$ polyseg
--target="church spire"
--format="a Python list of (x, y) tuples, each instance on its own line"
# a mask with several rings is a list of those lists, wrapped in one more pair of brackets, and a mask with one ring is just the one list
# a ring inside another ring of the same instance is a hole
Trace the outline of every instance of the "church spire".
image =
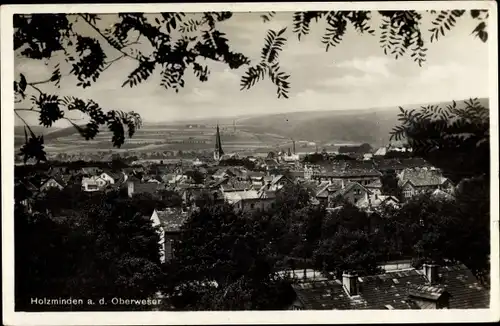
[(214, 152), (214, 159), (216, 160), (220, 160), (221, 157), (224, 153), (222, 147), (220, 135), (220, 132), (218, 123), (217, 122), (216, 135), (216, 140)]

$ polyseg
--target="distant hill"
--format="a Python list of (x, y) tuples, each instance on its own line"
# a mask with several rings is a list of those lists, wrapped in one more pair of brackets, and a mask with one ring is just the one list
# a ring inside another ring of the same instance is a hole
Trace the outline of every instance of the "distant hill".
[[(252, 143), (243, 146), (259, 146), (268, 147), (292, 139), (299, 141), (311, 141), (322, 145), (346, 143), (368, 143), (375, 147), (389, 143), (389, 134), (393, 127), (397, 125), (397, 115), (400, 110), (396, 107), (356, 110), (308, 111), (253, 116), (249, 115), (234, 117), (202, 119), (157, 123), (145, 123), (135, 136), (133, 141), (141, 143), (133, 146), (149, 148), (155, 142), (167, 139), (183, 139), (187, 138), (200, 139), (207, 139), (207, 143), (201, 147), (211, 148), (214, 131), (214, 125), (218, 122), (221, 126), (223, 137), (227, 146), (232, 147), (236, 150), (244, 143)], [(65, 143), (65, 146), (79, 145), (78, 149), (97, 147), (96, 142), (87, 142), (80, 137), (74, 127), (62, 128), (58, 129), (35, 126), (33, 129), (35, 133), (43, 133), (47, 144)], [(108, 132), (103, 132), (97, 139), (105, 142), (98, 147), (112, 148), (110, 141), (112, 135)], [(15, 126), (16, 143), (24, 141), (24, 132), (22, 126)], [(452, 102), (405, 105), (405, 109), (417, 108), (429, 104), (445, 106)], [(185, 125), (191, 123), (202, 123), (205, 128), (188, 130)], [(231, 137), (233, 120), (235, 120), (238, 134)], [(484, 107), (489, 107), (489, 100), (484, 98), (479, 100)], [(459, 101), (457, 106), (464, 106), (464, 101)], [(155, 145), (159, 149), (166, 146)], [(172, 144), (165, 148), (174, 148)]]
[[(343, 142), (362, 143), (366, 142), (375, 145), (382, 145), (388, 143), (391, 129), (398, 124), (397, 116), (400, 111), (398, 107), (390, 108), (374, 108), (376, 109), (303, 112), (296, 112), (267, 115), (263, 117), (254, 117), (240, 120), (241, 128), (249, 131), (274, 133), (297, 140), (306, 140), (324, 143), (339, 143)], [(431, 104), (445, 107), (453, 102), (443, 102), (441, 103), (429, 103), (403, 106), (405, 109), (418, 108)], [(489, 107), (489, 100), (484, 98), (479, 100), (483, 106)], [(463, 101), (456, 102), (459, 107), (465, 105)]]

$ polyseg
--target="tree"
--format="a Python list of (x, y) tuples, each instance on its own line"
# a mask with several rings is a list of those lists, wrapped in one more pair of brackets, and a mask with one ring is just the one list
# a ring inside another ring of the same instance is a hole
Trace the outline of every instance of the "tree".
[(229, 205), (216, 205), (214, 206), (202, 206), (199, 211), (195, 211), (182, 229), (181, 241), (176, 244), (176, 258), (168, 268), (169, 280), (164, 291), (173, 297), (173, 301), (177, 304), (178, 309), (265, 309), (264, 304), (275, 308), (279, 303), (273, 302), (274, 291), (268, 291), (277, 285), (271, 280), (273, 262), (269, 254), (267, 245), (263, 238), (259, 222), (236, 212)]
[(338, 231), (332, 236), (321, 241), (314, 253), (314, 262), (315, 266), (327, 274), (333, 273), (333, 276), (339, 278), (344, 271), (354, 270), (361, 274), (368, 275), (372, 275), (379, 272), (378, 265), (380, 255), (374, 247), (370, 235), (363, 230), (352, 231), (340, 226)]
[(386, 195), (390, 195), (395, 197), (399, 200), (403, 199), (402, 198), (402, 191), (399, 186), (398, 183), (399, 180), (394, 170), (388, 170), (390, 171), (386, 171), (381, 177), (381, 179), (382, 187), (381, 192)]
[[(137, 65), (121, 86), (133, 87), (147, 80), (158, 69), (162, 75), (161, 86), (166, 89), (177, 91), (185, 85), (184, 78), (186, 70), (191, 69), (197, 78), (203, 82), (209, 79), (209, 68), (201, 59), (223, 63), (231, 69), (246, 67), (246, 71), (241, 80), (241, 90), (249, 89), (267, 76), (276, 87), (278, 97), (287, 99), (290, 87), (289, 75), (280, 68), (279, 55), (288, 40), (286, 27), (279, 30), (269, 30), (263, 45), (259, 62), (252, 62), (242, 53), (234, 52), (226, 35), (218, 30), (218, 24), (232, 18), (232, 12), (207, 12), (188, 15), (182, 12), (168, 12), (147, 16), (142, 13), (119, 13), (113, 26), (99, 26), (100, 16), (96, 14), (22, 14), (14, 16), (14, 48), (18, 56), (35, 60), (47, 59), (60, 54), (71, 67), (69, 74), (77, 77), (79, 87), (86, 88), (99, 79), (111, 65), (124, 58), (136, 61)], [(18, 103), (25, 103), (28, 96), (32, 108), (16, 107), (14, 112), (25, 124), (25, 142), (20, 152), (25, 161), (33, 157), (38, 162), (46, 160), (43, 136), (37, 136), (19, 113), (28, 111), (40, 113), (40, 125), (49, 127), (55, 122), (62, 119), (69, 121), (85, 139), (93, 139), (105, 125), (113, 133), (112, 144), (118, 148), (124, 143), (126, 134), (131, 138), (142, 123), (138, 113), (115, 110), (104, 111), (95, 101), (82, 99), (72, 96), (61, 98), (57, 95), (44, 93), (42, 84), (51, 83), (58, 85), (66, 74), (58, 63), (49, 77), (40, 81), (27, 80), (26, 76), (20, 75), (14, 83), (14, 90)], [(311, 24), (323, 22), (328, 26), (321, 40), (327, 51), (340, 43), (345, 35), (349, 25), (362, 34), (373, 35), (375, 30), (369, 25), (377, 15), (382, 18), (378, 28), (382, 31), (379, 42), (384, 53), (399, 58), (408, 54), (421, 66), (426, 60), (426, 37), (419, 26), (423, 16), (418, 11), (321, 11), (293, 12), (293, 32), (299, 41), (309, 33)], [(434, 16), (433, 27), (430, 31), (430, 43), (434, 42), (453, 28), (459, 20), (468, 15), (479, 23), (471, 33), (484, 42), (488, 40), (487, 26), (488, 10), (454, 10), (450, 11), (429, 11)], [(64, 113), (74, 109), (88, 116), (89, 121), (85, 126), (78, 125)], [(94, 37), (81, 34), (77, 28), (77, 24), (84, 24), (95, 32)], [(143, 42), (151, 45), (151, 51), (139, 51), (134, 45)], [(263, 22), (271, 20), (275, 12), (262, 15)], [(111, 47), (112, 51), (105, 52), (103, 43)]]
[(446, 176), (458, 183), (460, 179), (488, 174), (490, 157), (489, 144), (489, 109), (483, 106), (481, 102), (476, 99), (472, 99), (459, 106), (455, 101), (445, 107), (430, 105), (417, 110), (406, 110), (400, 108), (399, 120), (402, 122), (391, 131), (391, 139), (399, 140), (406, 139), (413, 151), (414, 155), (423, 157), (432, 164), (442, 169)]
[(203, 184), (205, 177), (203, 173), (198, 170), (190, 170), (186, 172), (186, 175), (192, 179), (195, 184)]
[[(82, 298), (96, 300), (103, 298), (109, 301), (113, 297), (145, 299), (154, 297), (163, 281), (163, 275), (160, 267), (159, 238), (157, 231), (153, 228), (149, 219), (143, 217), (127, 198), (123, 198), (116, 192), (103, 194), (85, 203), (86, 209), (66, 210), (64, 216), (56, 218), (44, 211), (28, 213), (20, 205), (16, 209), (16, 250), (15, 255), (16, 267), (16, 310), (36, 311), (42, 307), (31, 305), (31, 298)], [(113, 309), (122, 310), (126, 307), (109, 305), (87, 305), (86, 300), (83, 306), (43, 306), (44, 310), (80, 310)], [(138, 307), (127, 306), (126, 309), (146, 309)]]
[(282, 188), (281, 188), (277, 194), (276, 203), (277, 211), (283, 214), (287, 214), (295, 210), (307, 207), (310, 203), (311, 198), (312, 198), (310, 189), (306, 188), (301, 185), (293, 183), (288, 183)]

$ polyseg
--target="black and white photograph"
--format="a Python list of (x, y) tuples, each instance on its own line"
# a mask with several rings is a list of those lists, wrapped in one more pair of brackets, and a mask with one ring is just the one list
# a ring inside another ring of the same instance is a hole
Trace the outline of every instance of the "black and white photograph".
[(494, 321), (498, 316), (498, 158), (497, 9), (495, 1), (420, 2), (405, 6), (403, 2), (335, 3), (294, 3), (111, 5), (54, 5), (2, 6), (2, 206), (4, 314), (9, 313), (8, 325), (16, 325), (14, 315), (31, 317), (29, 324), (57, 324), (56, 319), (43, 321), (40, 313), (118, 316), (122, 323), (136, 322), (121, 313), (167, 314), (170, 324), (178, 312), (231, 314), (237, 312), (253, 313), (260, 321), (293, 320), (305, 313), (330, 323), (344, 312), (353, 320), (379, 322), (391, 315), (452, 318), (469, 314), (472, 321)]

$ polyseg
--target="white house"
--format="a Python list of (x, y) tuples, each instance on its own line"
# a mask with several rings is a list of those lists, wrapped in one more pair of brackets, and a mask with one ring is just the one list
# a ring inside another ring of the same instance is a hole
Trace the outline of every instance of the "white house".
[(92, 192), (101, 190), (108, 184), (106, 180), (105, 180), (99, 176), (93, 176), (91, 177), (85, 177), (83, 178), (81, 183), (82, 187), (82, 190), (88, 192)]

